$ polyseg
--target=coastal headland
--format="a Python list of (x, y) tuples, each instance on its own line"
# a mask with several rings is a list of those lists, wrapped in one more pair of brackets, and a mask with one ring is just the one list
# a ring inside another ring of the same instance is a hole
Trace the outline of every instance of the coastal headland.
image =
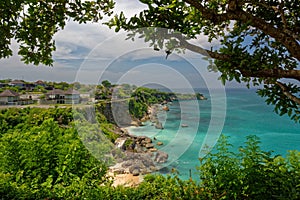
[[(115, 146), (122, 151), (124, 156), (116, 158), (116, 164), (109, 168), (109, 174), (114, 176), (114, 184), (136, 185), (142, 180), (144, 175), (158, 171), (160, 164), (168, 162), (168, 154), (159, 150), (159, 147), (164, 145), (163, 142), (159, 141), (155, 138), (151, 138), (146, 136), (136, 136), (129, 133), (127, 127), (121, 129), (123, 134), (115, 141)], [(160, 112), (168, 112), (172, 101), (197, 99), (200, 100), (207, 100), (203, 95), (196, 96), (198, 95), (190, 95), (178, 94), (178, 96), (174, 96), (174, 94), (168, 93), (162, 93), (156, 90), (151, 89), (151, 95), (149, 95), (149, 89), (144, 89), (148, 92), (147, 96), (158, 96), (164, 98), (158, 99), (152, 99), (149, 104), (149, 98), (144, 98), (145, 92), (139, 92), (135, 97), (130, 111), (131, 113), (130, 123), (128, 118), (122, 119), (123, 120), (117, 119), (119, 122), (122, 121), (123, 125), (136, 126), (143, 126), (143, 123), (148, 121), (157, 129), (164, 129), (162, 122), (159, 121), (158, 114)], [(142, 109), (141, 103), (145, 104), (147, 109), (144, 109), (145, 111), (143, 115), (135, 116), (137, 110)], [(126, 116), (126, 113), (122, 113), (122, 109), (118, 109), (118, 118), (121, 116)], [(113, 105), (117, 107), (121, 108), (122, 106)], [(131, 178), (137, 176), (140, 178)], [(140, 107), (137, 109), (133, 106)], [(159, 92), (159, 95), (155, 94)], [(136, 112), (132, 112), (133, 109)]]

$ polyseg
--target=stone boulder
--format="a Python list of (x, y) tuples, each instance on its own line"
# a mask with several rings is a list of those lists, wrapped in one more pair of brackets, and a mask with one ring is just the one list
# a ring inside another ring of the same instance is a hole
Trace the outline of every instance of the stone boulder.
[(146, 143), (152, 143), (152, 139), (148, 137), (146, 137), (145, 140)]
[(138, 153), (144, 153), (145, 152), (142, 146), (138, 145), (136, 145), (134, 149), (135, 152)]
[(126, 142), (128, 138), (124, 138), (120, 137), (121, 138), (117, 138), (115, 142), (115, 146), (120, 149), (125, 150), (126, 149), (125, 145), (125, 141)]
[(134, 165), (129, 168), (129, 172), (135, 176), (138, 176), (140, 174), (141, 170), (142, 167), (139, 165)]
[(150, 143), (148, 143), (144, 146), (148, 149), (150, 149), (154, 147), (154, 144)]
[(155, 148), (150, 148), (149, 151), (152, 152), (157, 152), (157, 149)]
[(168, 154), (164, 152), (160, 151), (157, 151), (154, 161), (158, 163), (163, 163), (167, 162), (168, 158)]
[(135, 169), (131, 172), (133, 176), (139, 176), (140, 172), (140, 170), (136, 169)]

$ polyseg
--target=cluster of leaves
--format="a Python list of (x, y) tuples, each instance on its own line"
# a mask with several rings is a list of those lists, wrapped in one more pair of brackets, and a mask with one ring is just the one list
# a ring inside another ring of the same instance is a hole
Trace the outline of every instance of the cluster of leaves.
[(85, 23), (89, 21), (97, 22), (104, 17), (102, 15), (110, 15), (114, 4), (112, 0), (92, 1), (79, 1), (63, 0), (57, 1), (17, 0), (13, 1), (9, 0), (5, 0), (0, 2), (0, 58), (8, 57), (12, 55), (12, 50), (10, 46), (13, 38), (20, 44), (20, 45), (18, 54), (22, 56), (22, 61), (27, 64), (32, 63), (36, 65), (40, 64), (51, 65), (53, 62), (52, 57), (52, 53), (55, 49), (55, 43), (53, 39), (54, 34), (60, 29), (63, 29), (67, 21), (71, 19), (80, 23)]
[(266, 152), (260, 149), (259, 140), (256, 136), (249, 136), (245, 145), (246, 146), (240, 148), (238, 153), (232, 152), (225, 136), (223, 136), (219, 142), (215, 153), (209, 153), (204, 159), (200, 159), (201, 163), (199, 169), (201, 182), (201, 186), (205, 189), (206, 198), (211, 199), (298, 199), (300, 195), (300, 176), (299, 172), (300, 168), (300, 152), (290, 150), (286, 158), (278, 155), (273, 157), (270, 152)]
[(96, 89), (94, 93), (94, 96), (96, 100), (110, 100), (112, 98), (112, 94), (114, 85), (111, 84), (108, 80), (104, 80), (103, 82), (102, 80), (102, 83), (96, 86)]
[(7, 89), (17, 92), (40, 92), (45, 93), (49, 90), (56, 89), (66, 90), (70, 88), (75, 88), (73, 89), (78, 90), (86, 92), (90, 90), (96, 86), (85, 85), (77, 82), (73, 83), (68, 83), (63, 81), (61, 82), (43, 81), (43, 84), (36, 84), (32, 82), (29, 82), (21, 80), (19, 80), (23, 82), (24, 86), (15, 86), (8, 84), (13, 80), (7, 79), (5, 80), (1, 80), (1, 83), (4, 83), (2, 87), (0, 88), (0, 92), (1, 92)]
[(130, 99), (129, 102), (129, 113), (134, 117), (138, 119), (141, 119), (142, 118), (147, 114), (148, 106), (146, 103), (137, 101), (134, 99)]
[(96, 118), (95, 121), (89, 121), (84, 110), (89, 108), (82, 108), (80, 109), (78, 108), (73, 110), (73, 114), (75, 119), (75, 126), (79, 137), (82, 142), (86, 148), (91, 154), (94, 157), (104, 163), (108, 166), (114, 164), (114, 159), (111, 152), (116, 152), (114, 146), (114, 142), (119, 136), (114, 130), (116, 126), (107, 122), (105, 118), (100, 112), (95, 115), (101, 115), (101, 118)]
[[(300, 122), (300, 106), (296, 103), (283, 94), (281, 88), (277, 85), (272, 86), (268, 85), (265, 85), (264, 88), (258, 90), (258, 94), (263, 97), (266, 97), (266, 103), (275, 105), (274, 111), (281, 116), (285, 114), (287, 114), (290, 118), (296, 122)], [(288, 85), (290, 86), (285, 89), (290, 90), (287, 92), (299, 94), (300, 92), (300, 88), (294, 85)]]
[(126, 99), (130, 98), (134, 90), (135, 91), (137, 88), (137, 86), (128, 84), (120, 84), (122, 85), (118, 85), (114, 90), (114, 98), (119, 99)]
[[(1, 124), (0, 149), (0, 196), (5, 199), (23, 198), (27, 199), (58, 198), (75, 198), (79, 196), (84, 196), (88, 190), (99, 186), (107, 181), (104, 177), (106, 171), (106, 165), (95, 158), (86, 148), (80, 139), (71, 119), (72, 112), (67, 109), (54, 108), (54, 109), (27, 108), (25, 109), (13, 109), (1, 110)], [(86, 129), (91, 126), (87, 125)]]
[(34, 108), (26, 107), (28, 108), (21, 109), (15, 108), (5, 109), (1, 109), (0, 112), (0, 135), (4, 134), (5, 133), (10, 130), (16, 130), (18, 129), (23, 130), (29, 129), (34, 126), (40, 126), (45, 120), (52, 119), (58, 123), (58, 125), (67, 125), (73, 121), (72, 111), (71, 108), (52, 108), (46, 109)]

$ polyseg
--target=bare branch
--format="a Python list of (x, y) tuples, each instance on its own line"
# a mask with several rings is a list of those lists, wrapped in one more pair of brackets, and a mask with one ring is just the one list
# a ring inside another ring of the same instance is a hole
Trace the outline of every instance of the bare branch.
[(243, 76), (248, 77), (252, 77), (269, 78), (289, 78), (294, 79), (300, 81), (300, 70), (291, 70), (273, 69), (263, 69), (258, 71), (240, 70)]
[(281, 89), (284, 95), (286, 96), (291, 100), (300, 105), (300, 98), (297, 97), (292, 94), (288, 91), (288, 87), (284, 84), (278, 81), (276, 81), (275, 84), (279, 86)]

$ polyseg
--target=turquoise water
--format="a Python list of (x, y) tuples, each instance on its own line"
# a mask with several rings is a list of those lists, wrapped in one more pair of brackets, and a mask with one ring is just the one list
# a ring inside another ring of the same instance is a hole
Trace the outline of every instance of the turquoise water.
[[(286, 155), (287, 150), (295, 149), (300, 150), (300, 125), (292, 121), (286, 116), (279, 116), (273, 112), (273, 106), (266, 105), (263, 99), (255, 94), (255, 90), (239, 89), (228, 89), (225, 97), (222, 92), (216, 91), (209, 93), (206, 91), (199, 91), (205, 94), (210, 100), (204, 101), (198, 101), (194, 100), (174, 102), (170, 105), (170, 111), (166, 113), (163, 111), (158, 114), (160, 120), (164, 126), (164, 130), (158, 130), (148, 122), (143, 127), (132, 127), (128, 130), (133, 134), (138, 135), (145, 135), (163, 142), (163, 146), (157, 148), (169, 154), (169, 162), (161, 166), (161, 173), (167, 173), (170, 169), (175, 168), (179, 171), (181, 178), (188, 179), (190, 170), (193, 178), (197, 178), (196, 166), (199, 166), (198, 158), (205, 155), (206, 149), (203, 149), (204, 143), (213, 146), (220, 133), (230, 136), (230, 142), (236, 149), (244, 144), (247, 135), (257, 135), (261, 140), (261, 148), (266, 151), (273, 150), (275, 154)], [(181, 127), (181, 124), (185, 124), (189, 127)]]

